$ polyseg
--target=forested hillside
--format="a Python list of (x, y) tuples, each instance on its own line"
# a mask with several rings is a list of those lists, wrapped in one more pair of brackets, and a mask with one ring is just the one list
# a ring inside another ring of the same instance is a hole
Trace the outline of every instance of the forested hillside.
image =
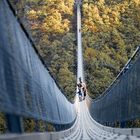
[[(111, 82), (129, 58), (134, 50), (139, 44), (140, 40), (140, 0), (83, 0), (83, 5), (81, 6), (82, 12), (82, 31), (84, 54), (84, 60), (86, 80), (87, 85), (89, 94), (94, 98), (95, 97), (102, 93), (105, 89)], [(17, 9), (17, 16), (21, 19), (28, 31), (30, 32), (38, 50), (44, 60), (52, 73), (60, 85), (64, 90), (68, 98), (70, 99), (74, 96), (75, 92), (76, 80), (76, 10), (74, 4), (74, 0), (10, 0), (15, 8)]]
[(101, 94), (119, 72), (131, 55), (134, 50), (140, 43), (140, 0), (83, 0), (82, 13), (83, 11), (83, 29), (82, 27), (83, 36), (84, 56), (85, 62), (86, 80), (88, 88), (90, 94), (93, 98)]

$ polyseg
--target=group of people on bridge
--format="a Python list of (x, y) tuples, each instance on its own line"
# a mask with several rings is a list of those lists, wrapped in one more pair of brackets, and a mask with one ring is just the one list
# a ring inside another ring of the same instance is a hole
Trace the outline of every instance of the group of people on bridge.
[(82, 83), (81, 76), (79, 79), (79, 83), (77, 83), (78, 91), (79, 92), (77, 92), (79, 97), (79, 101), (85, 100), (87, 94), (87, 90), (86, 85), (83, 81)]
[(75, 0), (76, 5), (77, 4), (81, 4), (82, 2), (82, 0)]

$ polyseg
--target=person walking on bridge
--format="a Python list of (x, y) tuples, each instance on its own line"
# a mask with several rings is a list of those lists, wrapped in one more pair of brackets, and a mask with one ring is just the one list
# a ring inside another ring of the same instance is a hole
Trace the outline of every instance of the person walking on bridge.
[(81, 77), (79, 79), (79, 83), (77, 84), (78, 88), (79, 100), (82, 101), (80, 100), (85, 100), (86, 94), (87, 96), (87, 91), (86, 84), (82, 82)]
[(79, 101), (82, 101), (82, 85), (81, 76), (79, 79), (79, 83), (77, 83), (78, 91)]
[(84, 95), (83, 96), (83, 100), (85, 100), (87, 94), (87, 90), (86, 85), (85, 83), (82, 83), (82, 90)]

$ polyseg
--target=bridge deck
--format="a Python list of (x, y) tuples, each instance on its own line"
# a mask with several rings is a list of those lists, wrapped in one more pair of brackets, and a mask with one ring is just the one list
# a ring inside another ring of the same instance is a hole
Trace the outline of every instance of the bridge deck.
[[(126, 135), (119, 134), (111, 132), (109, 132), (100, 128), (96, 125), (96, 122), (92, 119), (90, 115), (85, 101), (81, 101), (83, 102), (78, 102), (76, 106), (77, 107), (78, 115), (78, 123), (77, 128), (74, 132), (74, 133), (69, 136), (62, 139), (60, 140), (106, 140), (104, 139), (109, 140), (140, 140), (140, 138), (136, 136)], [(78, 96), (77, 99), (78, 101)]]

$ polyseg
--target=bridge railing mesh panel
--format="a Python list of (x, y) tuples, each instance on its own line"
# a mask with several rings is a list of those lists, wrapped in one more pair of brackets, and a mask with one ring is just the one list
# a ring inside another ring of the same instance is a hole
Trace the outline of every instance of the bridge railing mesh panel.
[(90, 112), (93, 118), (97, 121), (102, 123), (109, 122), (121, 122), (130, 120), (139, 119), (140, 117), (140, 51), (139, 46), (137, 50), (137, 51), (133, 58), (127, 64), (117, 78), (113, 83), (106, 91), (104, 94), (103, 94), (98, 98), (94, 100), (89, 99), (88, 102)]
[(67, 124), (73, 122), (76, 117), (76, 112), (73, 104), (71, 104), (61, 92), (57, 86), (54, 80), (50, 75), (48, 70), (44, 66), (37, 55), (25, 33), (22, 29), (16, 18), (11, 11), (8, 4), (7, 4), (6, 0), (0, 0), (0, 82), (0, 111), (7, 113), (44, 120), (47, 121), (58, 124)]

